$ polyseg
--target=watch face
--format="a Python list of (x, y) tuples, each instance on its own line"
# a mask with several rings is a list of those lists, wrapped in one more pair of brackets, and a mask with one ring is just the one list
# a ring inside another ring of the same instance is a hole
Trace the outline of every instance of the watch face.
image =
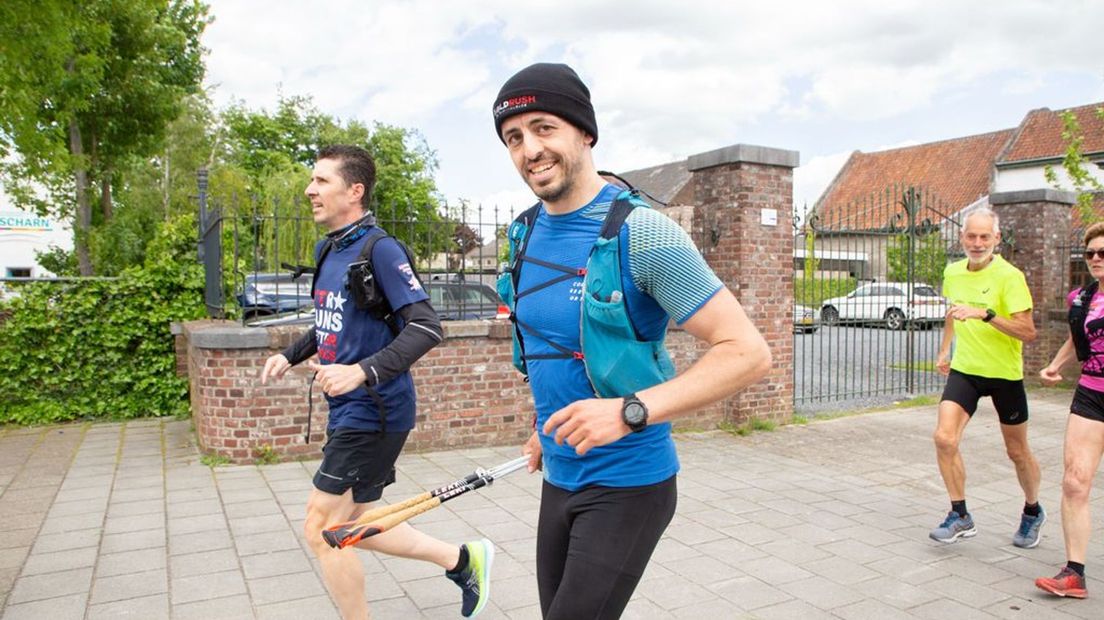
[(623, 410), (625, 420), (627, 424), (634, 425), (643, 423), (645, 421), (646, 413), (646, 409), (639, 403), (635, 402), (631, 402), (626, 404)]

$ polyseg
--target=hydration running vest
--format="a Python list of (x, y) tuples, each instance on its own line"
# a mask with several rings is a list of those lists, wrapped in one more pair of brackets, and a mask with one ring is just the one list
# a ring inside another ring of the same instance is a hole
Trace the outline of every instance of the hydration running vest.
[[(1092, 351), (1088, 337), (1085, 331), (1087, 317), (1091, 300), (1096, 293), (1099, 285), (1094, 279), (1090, 284), (1082, 288), (1078, 295), (1073, 301), (1068, 313), (1068, 321), (1070, 326), (1071, 338), (1076, 350), (1077, 359), (1083, 363), (1082, 373), (1093, 376), (1104, 377), (1104, 367), (1100, 364), (1085, 364), (1091, 357), (1104, 355), (1104, 353)], [(1098, 318), (1088, 324), (1089, 328), (1094, 331), (1104, 329), (1104, 318)]]
[[(578, 269), (544, 261), (526, 255), (527, 244), (540, 212), (540, 202), (524, 212), (508, 228), (509, 260), (507, 269), (498, 277), (497, 290), (511, 312), (510, 319), (513, 323), (513, 364), (528, 379), (526, 361), (536, 359), (578, 359), (583, 361), (587, 376), (596, 394), (606, 398), (622, 397), (666, 381), (675, 376), (675, 368), (664, 345), (665, 331), (658, 340), (650, 341), (639, 338), (630, 318), (622, 285), (619, 233), (622, 225), (634, 207), (650, 208), (638, 198), (635, 191), (623, 191), (613, 200), (584, 268)], [(583, 278), (583, 291), (581, 298), (580, 340), (582, 351), (574, 351), (551, 340), (520, 320), (516, 312), (518, 300), (547, 287), (574, 278)], [(518, 291), (521, 267), (528, 262), (561, 272), (561, 275), (523, 291)], [(558, 352), (548, 354), (526, 354), (522, 328)]]

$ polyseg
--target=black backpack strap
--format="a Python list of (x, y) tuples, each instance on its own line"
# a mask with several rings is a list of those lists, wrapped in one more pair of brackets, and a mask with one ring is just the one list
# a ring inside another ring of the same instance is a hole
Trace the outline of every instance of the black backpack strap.
[(1098, 282), (1094, 279), (1079, 292), (1068, 312), (1068, 320), (1070, 327), (1071, 339), (1075, 347), (1078, 361), (1084, 362), (1092, 356), (1091, 347), (1084, 329), (1089, 310), (1089, 305), (1099, 286)]
[[(372, 233), (368, 235), (358, 257), (358, 261), (367, 261), (371, 269), (377, 285), (379, 280), (375, 270), (372, 255), (375, 244), (382, 239), (390, 237), (396, 241), (407, 257), (413, 272), (414, 262), (409, 250), (405, 244), (377, 227)], [(385, 292), (380, 287), (380, 293), (387, 306), (384, 313), (378, 318), (386, 323), (394, 338), (401, 332), (397, 317)], [(415, 271), (415, 278), (419, 277)]]
[(318, 276), (321, 272), (321, 265), (332, 249), (333, 244), (329, 237), (320, 241), (315, 250), (315, 267), (313, 271), (313, 275), (311, 285), (311, 295), (312, 301), (315, 297), (316, 287)]
[(609, 211), (598, 236), (603, 239), (612, 239), (618, 235), (623, 224), (631, 212), (636, 206), (628, 199), (620, 196), (611, 203)]

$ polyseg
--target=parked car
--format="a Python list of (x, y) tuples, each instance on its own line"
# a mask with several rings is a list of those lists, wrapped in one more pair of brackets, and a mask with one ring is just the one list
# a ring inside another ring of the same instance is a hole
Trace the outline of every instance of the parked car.
[[(294, 279), (290, 273), (255, 273), (246, 276), (244, 289), (237, 297), (246, 320), (270, 319), (277, 315), (292, 313), (311, 314), (313, 310), (313, 301), (310, 294), (313, 274), (304, 274)], [(430, 302), (442, 320), (483, 319), (508, 318), (509, 311), (492, 287), (476, 282), (449, 280), (422, 281), (430, 298)]]
[(485, 319), (508, 318), (509, 310), (492, 287), (476, 282), (452, 281), (436, 280), (422, 282), (430, 298), (430, 302), (442, 320)]
[(807, 306), (799, 305), (794, 306), (793, 323), (793, 333), (812, 333), (816, 332), (820, 325), (820, 320), (815, 309)]
[(911, 324), (922, 326), (932, 326), (943, 323), (947, 309), (946, 301), (931, 285), (893, 282), (875, 283), (861, 286), (846, 296), (829, 299), (821, 303), (820, 317), (822, 323), (832, 325), (839, 323), (882, 323), (887, 329), (900, 330)]
[(246, 320), (293, 312), (312, 312), (313, 302), (311, 295), (312, 274), (303, 274), (295, 278), (287, 271), (277, 273), (250, 273), (246, 275), (243, 288), (236, 298)]

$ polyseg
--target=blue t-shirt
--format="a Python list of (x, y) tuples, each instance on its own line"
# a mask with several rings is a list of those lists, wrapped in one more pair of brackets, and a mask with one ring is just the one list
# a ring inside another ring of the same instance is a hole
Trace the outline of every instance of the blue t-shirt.
[[(642, 339), (656, 340), (663, 335), (671, 316), (680, 324), (688, 319), (722, 287), (683, 229), (666, 216), (647, 208), (635, 208), (620, 231), (622, 282), (632, 322)], [(580, 458), (571, 445), (556, 445), (552, 437), (540, 433), (546, 481), (571, 492), (590, 486), (631, 487), (658, 483), (677, 473), (679, 466), (669, 423), (651, 424), (643, 432), (630, 434), (615, 443), (592, 449)], [(525, 251), (526, 256), (573, 268), (584, 268), (611, 204), (621, 190), (608, 184), (589, 204), (566, 215), (549, 215), (542, 206)], [(573, 351), (580, 351), (580, 298), (583, 283), (581, 275), (523, 296), (515, 308), (518, 318), (541, 336)], [(553, 413), (575, 401), (596, 397), (580, 359), (538, 359), (526, 361), (536, 409), (538, 431)], [(521, 269), (518, 293), (523, 293), (563, 274), (559, 271), (526, 261)], [(522, 328), (526, 354), (554, 354), (558, 352), (542, 338)]]
[[(355, 364), (383, 349), (394, 339), (386, 323), (357, 308), (348, 287), (348, 265), (358, 260), (367, 238), (377, 230), (373, 225), (362, 238), (341, 249), (333, 248), (323, 262), (315, 280), (315, 331), (320, 364)], [(384, 238), (377, 241), (372, 252), (373, 269), (379, 284), (394, 310), (429, 298), (416, 278), (405, 252), (393, 238)], [(363, 386), (338, 397), (326, 396), (329, 406), (328, 430), (348, 428), (380, 431), (379, 405)], [(408, 371), (389, 381), (373, 387), (382, 399), (386, 413), (387, 431), (408, 431), (414, 427), (416, 403), (414, 384)]]

